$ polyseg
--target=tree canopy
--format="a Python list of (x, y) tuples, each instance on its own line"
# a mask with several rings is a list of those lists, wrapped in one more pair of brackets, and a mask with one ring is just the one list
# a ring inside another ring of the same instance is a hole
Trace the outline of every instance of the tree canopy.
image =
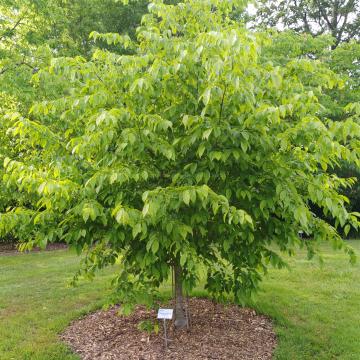
[(146, 1), (142, 0), (132, 2), (131, 6), (125, 6), (115, 0), (76, 0), (72, 1), (62, 0), (0, 0), (0, 98), (2, 103), (0, 110), (8, 107), (10, 102), (15, 103), (17, 108), (23, 109), (29, 106), (35, 97), (39, 97), (39, 91), (34, 94), (33, 87), (30, 81), (32, 74), (41, 68), (48, 66), (52, 56), (74, 56), (81, 55), (87, 57), (91, 56), (93, 42), (89, 37), (89, 33), (95, 30), (101, 32), (127, 32), (130, 36), (134, 35), (136, 27), (140, 24), (141, 17), (146, 11)]
[(347, 42), (353, 39), (360, 40), (360, 3), (356, 0), (313, 0), (309, 1), (305, 0), (262, 0), (257, 2), (258, 10), (254, 18), (256, 22), (274, 27), (280, 25), (294, 30), (298, 32), (306, 32), (314, 36), (329, 33), (334, 39), (333, 49), (342, 42)]
[[(305, 58), (319, 59), (344, 80), (344, 86), (340, 88), (336, 87), (327, 90), (320, 96), (319, 100), (323, 107), (321, 118), (329, 117), (334, 120), (343, 121), (349, 117), (344, 107), (349, 103), (355, 103), (360, 101), (360, 73), (359, 2), (355, 1), (274, 1), (262, 1), (257, 4), (258, 10), (253, 17), (253, 27), (276, 27), (279, 31), (274, 34), (274, 42), (267, 51), (269, 57), (277, 64), (283, 64), (296, 58)], [(334, 171), (340, 176), (356, 177), (356, 184), (351, 188), (343, 190), (342, 193), (348, 195), (351, 203), (346, 206), (355, 211), (360, 211), (360, 186), (359, 182), (360, 178), (359, 168), (343, 160)], [(350, 235), (356, 235), (355, 230)]]
[[(83, 56), (87, 59), (91, 58), (94, 42), (89, 36), (90, 32), (94, 30), (107, 33), (112, 31), (126, 33), (133, 37), (142, 15), (146, 12), (147, 1), (141, 0), (131, 2), (131, 6), (125, 6), (115, 0), (76, 0), (72, 1), (36, 0), (0, 0), (0, 116), (12, 109), (26, 114), (34, 100), (56, 98), (64, 89), (62, 76), (52, 77), (49, 82), (42, 81), (39, 87), (37, 72), (41, 69), (49, 66), (52, 57), (71, 56)], [(0, 158), (1, 164), (6, 156), (17, 158), (19, 153), (7, 139), (6, 133), (7, 127), (6, 121), (0, 120), (0, 137), (1, 147)], [(22, 196), (15, 196), (0, 183), (0, 211), (4, 211), (7, 207), (22, 203)], [(105, 49), (111, 46), (104, 42), (98, 45)], [(3, 168), (0, 166), (0, 177), (3, 177)], [(2, 241), (13, 238), (6, 237), (0, 239)], [(114, 47), (114, 51), (120, 50)]]
[[(319, 115), (323, 109), (319, 99), (326, 90), (343, 86), (342, 80), (320, 61), (306, 58), (294, 59), (278, 67), (265, 53), (273, 41), (270, 35), (248, 31), (232, 18), (233, 6), (243, 6), (240, 1), (190, 0), (174, 5), (167, 5), (158, 0), (151, 3), (134, 40), (124, 34), (92, 32), (91, 38), (119, 47), (116, 52), (98, 48), (90, 60), (80, 56), (53, 59), (49, 68), (40, 70), (35, 77), (40, 87), (62, 80), (62, 89), (43, 101), (35, 102), (27, 114), (9, 113), (6, 117), (8, 139), (17, 157), (5, 157), (3, 182), (7, 189), (22, 196), (22, 202), (0, 214), (0, 235), (12, 233), (24, 242), (24, 248), (61, 239), (85, 254), (82, 272), (92, 276), (96, 270), (119, 261), (121, 266), (115, 282), (120, 300), (127, 304), (152, 302), (152, 293), (169, 277), (172, 267), (177, 281), (177, 300), (181, 306), (182, 286), (189, 290), (198, 283), (200, 269), (206, 270), (206, 287), (216, 298), (231, 293), (239, 303), (256, 288), (268, 266), (284, 267), (283, 253), (293, 254), (297, 247), (306, 246), (310, 257), (315, 255), (319, 241), (329, 240), (336, 248), (343, 248), (353, 257), (352, 251), (339, 236), (337, 229), (358, 228), (359, 213), (349, 213), (346, 209), (347, 198), (338, 192), (355, 181), (327, 172), (343, 161), (359, 166), (360, 127), (358, 121), (360, 110), (358, 105), (349, 105), (347, 121), (337, 122)], [(334, 222), (335, 227), (310, 211), (313, 203)], [(311, 241), (298, 236), (299, 230), (312, 237)], [(176, 317), (181, 321), (180, 305)]]

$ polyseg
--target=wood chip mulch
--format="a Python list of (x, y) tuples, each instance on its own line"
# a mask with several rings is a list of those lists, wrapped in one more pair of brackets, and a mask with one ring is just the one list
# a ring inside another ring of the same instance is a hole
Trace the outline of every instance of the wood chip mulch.
[(127, 317), (119, 316), (117, 307), (106, 311), (100, 310), (72, 323), (61, 336), (63, 341), (84, 360), (186, 360), (235, 359), (260, 360), (271, 359), (273, 351), (276, 345), (276, 338), (272, 328), (272, 323), (268, 317), (256, 314), (254, 310), (247, 308), (241, 308), (234, 305), (226, 306), (215, 304), (208, 299), (192, 298), (190, 302), (191, 316), (191, 330), (174, 330), (173, 325), (169, 323), (168, 335), (172, 340), (166, 350), (164, 343), (162, 323), (159, 323), (160, 329), (159, 334), (150, 334), (137, 328), (140, 321), (151, 319), (156, 319), (156, 312), (152, 310), (147, 310), (143, 307), (138, 307), (134, 313)]

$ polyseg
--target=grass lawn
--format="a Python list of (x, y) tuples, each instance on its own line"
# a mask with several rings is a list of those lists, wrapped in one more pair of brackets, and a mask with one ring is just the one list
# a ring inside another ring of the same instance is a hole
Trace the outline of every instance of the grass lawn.
[[(287, 360), (304, 359), (360, 359), (360, 261), (354, 266), (350, 265), (345, 255), (339, 252), (333, 252), (324, 245), (325, 264), (321, 269), (317, 262), (307, 262), (303, 253), (290, 260), (293, 271), (281, 270), (272, 270), (263, 283), (262, 290), (257, 296), (256, 308), (274, 318), (275, 328), (280, 342), (274, 358)], [(109, 291), (108, 287), (111, 276), (111, 270), (105, 271), (91, 283), (83, 282), (76, 288), (70, 288), (66, 286), (77, 267), (79, 260), (74, 253), (64, 250), (51, 252), (4, 256), (0, 256), (0, 360), (7, 360), (49, 360), (53, 359), (62, 360), (79, 359), (58, 341), (57, 335), (73, 319), (102, 305)], [(352, 242), (360, 258), (360, 241)]]

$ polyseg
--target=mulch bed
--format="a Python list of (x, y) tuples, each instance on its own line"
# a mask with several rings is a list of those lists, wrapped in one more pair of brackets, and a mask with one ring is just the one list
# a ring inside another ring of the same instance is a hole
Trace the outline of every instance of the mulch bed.
[(138, 307), (134, 313), (127, 317), (118, 316), (116, 307), (106, 311), (100, 310), (72, 323), (61, 336), (62, 340), (66, 342), (83, 360), (169, 360), (194, 360), (217, 359), (222, 360), (233, 359), (240, 360), (245, 359), (260, 360), (271, 359), (273, 351), (276, 345), (276, 338), (272, 328), (271, 320), (265, 316), (256, 314), (254, 310), (233, 305), (227, 306), (216, 304), (207, 299), (194, 298), (190, 300), (191, 318), (191, 330), (175, 330), (171, 324), (168, 330), (171, 341), (167, 349), (165, 348), (161, 322), (159, 334), (149, 334), (138, 329), (138, 322), (149, 319), (156, 319), (156, 312), (152, 310), (147, 310), (143, 307)]
[[(6, 244), (0, 244), (0, 255), (6, 255), (23, 254), (28, 253), (28, 251), (24, 252), (19, 252), (15, 244), (8, 244), (4, 243)], [(63, 249), (67, 249), (68, 248), (67, 244), (61, 243), (50, 243), (52, 244), (48, 244), (45, 250), (43, 250), (38, 247), (34, 247), (31, 251), (31, 252), (50, 251)]]

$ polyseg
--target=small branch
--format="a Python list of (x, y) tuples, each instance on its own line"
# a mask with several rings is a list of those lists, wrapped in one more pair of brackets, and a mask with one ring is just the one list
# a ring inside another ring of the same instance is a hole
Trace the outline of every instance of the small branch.
[(11, 29), (5, 31), (3, 35), (0, 38), (0, 43), (6, 36), (6, 34), (13, 32), (20, 24), (21, 26), (21, 21), (25, 18), (23, 17), (19, 19), (14, 25)]
[(225, 85), (222, 96), (222, 98), (220, 106), (219, 121), (220, 122), (222, 118), (223, 108), (225, 95), (227, 90), (227, 86)]
[[(24, 61), (23, 61), (19, 63), (15, 63), (14, 65), (15, 67), (24, 65), (30, 68), (34, 71), (38, 69), (37, 67), (30, 64)], [(11, 67), (6, 67), (8, 68), (4, 68), (0, 71), (0, 75), (4, 74), (7, 71), (11, 69)]]

